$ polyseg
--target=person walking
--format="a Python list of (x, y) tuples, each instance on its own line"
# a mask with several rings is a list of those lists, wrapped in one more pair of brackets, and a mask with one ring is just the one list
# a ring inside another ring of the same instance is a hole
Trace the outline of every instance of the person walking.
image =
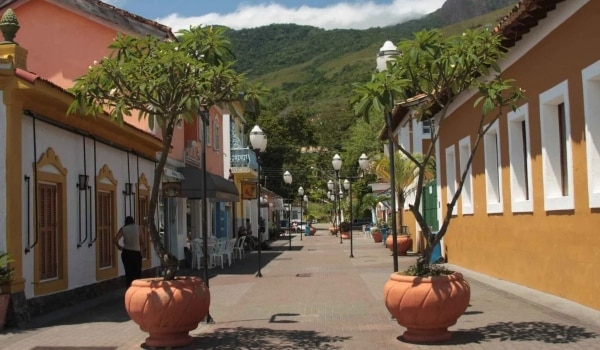
[[(133, 280), (141, 278), (142, 264), (142, 251), (145, 246), (143, 228), (135, 224), (134, 218), (128, 215), (125, 219), (125, 224), (119, 230), (114, 238), (114, 242), (115, 244), (121, 252), (121, 258), (125, 271), (127, 289), (131, 284)], [(121, 239), (123, 239), (123, 245), (119, 244)]]

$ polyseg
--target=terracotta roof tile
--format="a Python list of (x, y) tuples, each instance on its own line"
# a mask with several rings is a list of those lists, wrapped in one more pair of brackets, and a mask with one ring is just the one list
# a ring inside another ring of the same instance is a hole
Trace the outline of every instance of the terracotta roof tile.
[[(79, 10), (111, 23), (123, 29), (142, 36), (149, 35), (171, 39), (175, 39), (175, 35), (172, 33), (171, 28), (152, 20), (147, 19), (103, 2), (99, 0), (60, 0), (60, 5), (64, 7), (68, 7)], [(0, 0), (0, 9), (3, 9), (18, 1), (16, 0)]]

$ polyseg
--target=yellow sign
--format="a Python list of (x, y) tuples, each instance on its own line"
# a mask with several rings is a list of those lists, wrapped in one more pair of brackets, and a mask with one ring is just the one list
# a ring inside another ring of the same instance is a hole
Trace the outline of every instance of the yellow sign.
[(253, 199), (257, 199), (257, 183), (244, 182), (240, 185), (242, 185), (242, 199), (249, 199), (247, 200)]

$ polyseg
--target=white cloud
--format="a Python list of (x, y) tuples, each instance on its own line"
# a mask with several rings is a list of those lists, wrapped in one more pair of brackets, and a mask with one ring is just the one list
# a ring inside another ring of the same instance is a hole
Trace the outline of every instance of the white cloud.
[(227, 26), (234, 29), (251, 28), (263, 26), (275, 23), (291, 23), (314, 26), (326, 29), (364, 29), (374, 27), (382, 27), (395, 24), (432, 12), (441, 7), (445, 0), (394, 0), (390, 4), (378, 4), (371, 1), (343, 2), (321, 8), (305, 6), (293, 8), (280, 5), (274, 2), (257, 5), (240, 5), (234, 12), (225, 14), (209, 13), (201, 16), (187, 17), (174, 13), (155, 21), (171, 27), (175, 33), (180, 29), (186, 29), (191, 26), (216, 24)]

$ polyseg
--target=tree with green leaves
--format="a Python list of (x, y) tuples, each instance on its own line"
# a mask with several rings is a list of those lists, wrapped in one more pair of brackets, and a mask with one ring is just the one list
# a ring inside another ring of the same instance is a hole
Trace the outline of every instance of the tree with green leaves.
[(225, 34), (225, 29), (199, 26), (178, 32), (180, 36), (178, 41), (167, 41), (153, 36), (137, 37), (118, 35), (110, 45), (111, 54), (100, 62), (91, 66), (86, 74), (76, 80), (74, 85), (69, 91), (75, 96), (67, 114), (93, 115), (106, 114), (114, 121), (122, 124), (126, 116), (136, 115), (140, 120), (147, 119), (152, 130), (156, 122), (161, 131), (162, 149), (155, 170), (147, 217), (152, 242), (165, 273), (165, 280), (174, 279), (178, 263), (177, 258), (166, 251), (155, 224), (155, 216), (162, 173), (166, 164), (176, 125), (182, 121), (190, 122), (210, 106), (231, 103), (240, 99), (257, 104), (263, 89), (258, 85), (249, 85), (244, 76), (232, 70), (233, 56), (230, 43)]
[[(373, 74), (369, 82), (355, 85), (353, 100), (355, 113), (365, 118), (386, 116), (395, 111), (396, 103), (412, 111), (407, 116), (422, 121), (428, 119), (431, 123), (431, 142), (422, 159), (417, 158), (401, 145), (399, 150), (416, 165), (418, 173), (414, 202), (409, 207), (420, 227), (425, 239), (425, 248), (415, 267), (411, 270), (414, 275), (428, 275), (432, 272), (429, 263), (433, 248), (445, 235), (449, 226), (453, 209), (460, 195), (474, 156), (483, 137), (489, 129), (505, 112), (506, 108), (515, 109), (524, 96), (523, 91), (515, 85), (513, 80), (505, 79), (501, 76), (501, 70), (497, 63), (504, 55), (505, 50), (501, 45), (501, 37), (485, 28), (466, 30), (462, 35), (446, 37), (438, 30), (423, 31), (416, 33), (413, 39), (401, 41), (398, 45), (400, 53), (387, 62), (387, 70)], [(458, 97), (470, 91), (476, 91), (480, 94), (475, 103), (475, 108), (480, 108), (480, 114), (470, 120), (479, 127), (469, 157), (459, 179), (456, 191), (447, 204), (447, 209), (437, 235), (433, 235), (420, 210), (423, 187), (427, 174), (425, 170), (434, 155), (435, 147), (444, 128), (448, 109)]]

